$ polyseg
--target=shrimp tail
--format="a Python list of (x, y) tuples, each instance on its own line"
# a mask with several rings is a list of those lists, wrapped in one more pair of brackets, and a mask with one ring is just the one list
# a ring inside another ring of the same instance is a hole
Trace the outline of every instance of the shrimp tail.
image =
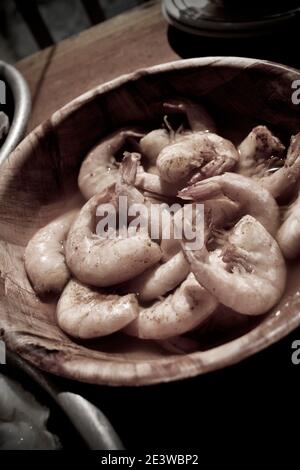
[(289, 166), (291, 166), (299, 160), (300, 152), (300, 132), (294, 136), (291, 137), (290, 145), (288, 149), (287, 155), (287, 159), (286, 160)]
[(120, 166), (120, 171), (121, 179), (122, 183), (125, 183), (129, 185), (134, 185), (135, 183), (137, 173), (141, 156), (139, 153), (136, 153), (124, 152), (124, 156)]
[(289, 196), (295, 190), (295, 185), (300, 178), (300, 132), (294, 136), (292, 136), (286, 159), (283, 167), (279, 169), (270, 176), (266, 177), (261, 180), (263, 187), (269, 191), (275, 199), (280, 199), (284, 196)]

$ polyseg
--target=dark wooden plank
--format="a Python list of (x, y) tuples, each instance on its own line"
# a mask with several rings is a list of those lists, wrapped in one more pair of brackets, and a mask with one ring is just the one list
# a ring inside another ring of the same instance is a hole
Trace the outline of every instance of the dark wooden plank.
[(81, 2), (91, 22), (91, 24), (95, 25), (105, 20), (105, 14), (103, 9), (100, 5), (98, 0), (81, 0)]
[(29, 125), (29, 130), (37, 125), (66, 103), (77, 96), (102, 83), (125, 73), (156, 64), (178, 59), (178, 55), (170, 47), (167, 37), (167, 24), (162, 15), (160, 2), (150, 2), (142, 6), (129, 11), (89, 29), (77, 36), (66, 40), (54, 46), (29, 57), (17, 63), (17, 67), (23, 74), (27, 80), (33, 97), (33, 110)]
[(23, 0), (15, 0), (15, 3), (24, 20), (28, 26), (35, 40), (40, 48), (43, 49), (50, 46), (54, 44), (54, 42), (46, 24), (40, 12), (35, 0), (27, 0), (26, 2)]

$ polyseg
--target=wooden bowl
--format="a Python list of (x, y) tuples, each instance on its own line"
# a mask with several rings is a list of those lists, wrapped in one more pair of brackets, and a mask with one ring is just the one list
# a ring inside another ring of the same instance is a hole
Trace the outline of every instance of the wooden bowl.
[(77, 177), (80, 165), (87, 152), (102, 136), (123, 125), (151, 120), (153, 103), (169, 97), (183, 96), (201, 99), (209, 108), (216, 120), (221, 133), (237, 142), (256, 124), (266, 123), (286, 140), (300, 129), (300, 107), (292, 103), (292, 81), (300, 79), (300, 72), (284, 66), (259, 60), (236, 58), (205, 58), (180, 61), (154, 67), (124, 76), (96, 88), (74, 100), (29, 134), (0, 168), (0, 287), (1, 291), (0, 316), (0, 333), (9, 348), (40, 368), (55, 374), (89, 383), (120, 385), (137, 385), (171, 381), (193, 376), (235, 363), (264, 348), (286, 335), (300, 324), (300, 262), (290, 264), (287, 291), (279, 305), (268, 314), (255, 319), (226, 312), (218, 312), (203, 330), (193, 334), (198, 338), (199, 349), (195, 352), (181, 355), (168, 352), (155, 342), (136, 340), (120, 334), (89, 342), (74, 341), (57, 327), (55, 315), (56, 300), (42, 301), (36, 297), (26, 276), (22, 259), (25, 246), (36, 230), (61, 213), (70, 205), (81, 202), (77, 187)]

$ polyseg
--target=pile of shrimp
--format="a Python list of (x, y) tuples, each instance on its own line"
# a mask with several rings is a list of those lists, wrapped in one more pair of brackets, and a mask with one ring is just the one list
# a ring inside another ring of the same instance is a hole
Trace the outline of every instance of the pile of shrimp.
[[(42, 297), (51, 292), (59, 295), (56, 311), (57, 324), (68, 335), (82, 339), (97, 338), (120, 331), (134, 337), (159, 341), (171, 351), (177, 352), (194, 347), (184, 333), (200, 328), (222, 304), (241, 315), (255, 316), (266, 313), (279, 302), (285, 289), (286, 279), (286, 259), (296, 258), (300, 253), (300, 133), (292, 137), (287, 148), (266, 126), (258, 125), (237, 145), (219, 134), (213, 118), (199, 102), (184, 99), (172, 99), (161, 105), (161, 127), (151, 130), (138, 127), (122, 128), (103, 138), (88, 154), (83, 161), (78, 178), (78, 186), (86, 202), (81, 209), (65, 213), (38, 231), (28, 243), (24, 256), (26, 272), (36, 294)], [(126, 196), (130, 204), (140, 203), (148, 210), (151, 204), (156, 209), (150, 213), (158, 228), (155, 238), (145, 225), (128, 237), (117, 236), (110, 239), (96, 232), (97, 210), (109, 202), (118, 212), (120, 196)], [(182, 208), (200, 203), (204, 204), (205, 224), (203, 246), (194, 250), (187, 249), (187, 239), (164, 238), (163, 203), (177, 200), (181, 207), (172, 218), (173, 230), (182, 215)]]

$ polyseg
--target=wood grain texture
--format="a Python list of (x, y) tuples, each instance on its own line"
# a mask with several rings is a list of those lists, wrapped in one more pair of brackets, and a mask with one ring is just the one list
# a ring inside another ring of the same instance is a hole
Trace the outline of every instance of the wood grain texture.
[(179, 58), (170, 47), (167, 38), (167, 30), (168, 26), (161, 13), (161, 2), (154, 1), (124, 13), (108, 21), (89, 29), (74, 37), (68, 39), (18, 62), (17, 66), (28, 82), (33, 98), (33, 111), (27, 130), (31, 130), (51, 115), (55, 111), (77, 96), (100, 84), (117, 77), (122, 74), (132, 72), (136, 69), (170, 61)]
[(295, 263), (290, 269), (287, 292), (279, 305), (269, 314), (262, 317), (244, 333), (229, 341), (209, 349), (202, 346), (196, 352), (180, 356), (169, 353), (152, 341), (139, 341), (121, 334), (95, 341), (75, 342), (57, 327), (55, 315), (55, 299), (42, 301), (36, 297), (25, 274), (22, 256), (27, 242), (36, 230), (70, 207), (82, 204), (76, 185), (79, 167), (88, 150), (104, 135), (124, 125), (140, 122), (149, 123), (153, 116), (153, 103), (161, 103), (166, 97), (183, 96), (202, 100), (213, 114), (224, 136), (229, 136), (237, 141), (255, 124), (267, 124), (287, 137), (300, 129), (300, 108), (291, 103), (291, 81), (300, 78), (300, 73), (282, 66), (250, 59), (218, 58), (206, 58), (180, 61), (139, 71), (99, 86), (69, 103), (27, 136), (2, 167), (0, 175), (0, 292), (0, 332), (8, 347), (42, 369), (62, 376), (93, 383), (119, 385), (139, 385), (174, 380), (199, 374), (235, 363), (272, 343), (285, 335), (300, 324), (299, 293), (300, 286), (299, 265)]

